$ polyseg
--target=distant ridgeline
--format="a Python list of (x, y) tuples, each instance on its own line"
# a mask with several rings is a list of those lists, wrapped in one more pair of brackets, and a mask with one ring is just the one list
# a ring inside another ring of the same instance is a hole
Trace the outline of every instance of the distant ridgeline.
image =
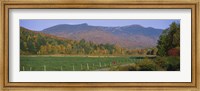
[(134, 24), (125, 26), (105, 27), (107, 26), (95, 26), (89, 25), (86, 23), (82, 23), (84, 24), (69, 25), (71, 24), (61, 24), (50, 27), (47, 28), (42, 30), (41, 32), (52, 35), (69, 39), (73, 40), (77, 40), (79, 41), (82, 39), (86, 39), (84, 40), (88, 42), (90, 41), (96, 44), (106, 44), (106, 43), (119, 45), (120, 47), (124, 48), (135, 49), (139, 48), (139, 49), (155, 47), (159, 38), (159, 37), (163, 31), (163, 29), (158, 29), (150, 27), (142, 27), (144, 26)]
[(20, 54), (23, 55), (45, 55), (64, 54), (85, 55), (147, 55), (145, 54), (155, 55), (157, 51), (156, 48), (146, 49), (129, 49), (123, 48), (117, 45), (111, 44), (105, 43), (107, 44), (97, 44), (92, 42), (88, 42), (83, 39), (81, 40), (72, 40), (60, 37), (55, 36), (53, 35), (45, 34), (41, 32), (32, 31), (22, 27), (20, 27)]

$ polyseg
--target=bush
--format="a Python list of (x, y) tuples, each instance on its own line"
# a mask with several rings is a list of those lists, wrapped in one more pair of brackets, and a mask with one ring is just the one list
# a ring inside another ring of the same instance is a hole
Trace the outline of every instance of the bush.
[(134, 63), (132, 65), (131, 63), (128, 67), (128, 71), (135, 71), (139, 70), (139, 66)]
[(169, 56), (180, 56), (180, 48), (173, 48), (169, 50), (168, 53)]
[(167, 61), (166, 62), (167, 58), (165, 57), (159, 57), (157, 58), (156, 58), (154, 62), (158, 65), (165, 70), (167, 69), (167, 63), (166, 65)]
[(180, 71), (180, 58), (178, 57), (169, 57), (167, 60), (167, 64), (166, 62), (167, 66), (167, 71)]
[(154, 61), (147, 59), (142, 60), (144, 61), (140, 61), (136, 64), (139, 66), (139, 71), (151, 71), (164, 70), (162, 68), (157, 65)]
[(134, 63), (132, 63), (132, 64), (120, 66), (119, 69), (119, 71), (136, 71), (140, 68)]
[(114, 66), (110, 68), (110, 71), (179, 71), (180, 69), (180, 57), (176, 57), (172, 56), (173, 57), (158, 57), (152, 60), (151, 60), (147, 58), (146, 58), (143, 60), (135, 62), (137, 63), (127, 64)]
[(114, 66), (109, 69), (109, 71), (119, 71), (119, 66), (121, 65), (116, 65), (118, 66)]
[(155, 59), (155, 63), (161, 67), (165, 70), (170, 71), (176, 71), (180, 70), (180, 57), (160, 57)]
[(130, 64), (124, 65), (121, 65), (115, 66), (110, 69), (110, 71), (136, 71), (140, 68), (134, 63)]

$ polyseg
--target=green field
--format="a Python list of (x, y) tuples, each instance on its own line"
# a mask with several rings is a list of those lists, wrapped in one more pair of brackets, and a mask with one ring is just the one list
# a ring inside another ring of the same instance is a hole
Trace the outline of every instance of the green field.
[(20, 70), (23, 71), (59, 71), (82, 71), (87, 70), (85, 71), (92, 70), (97, 70), (105, 68), (109, 68), (113, 66), (125, 64), (128, 64), (133, 63), (142, 59), (136, 59), (132, 57), (96, 57), (94, 56), (90, 57), (84, 56), (86, 57), (80, 56), (21, 56), (20, 59)]
[(134, 56), (133, 57), (127, 56), (21, 56), (20, 59), (20, 71), (180, 71), (180, 57), (160, 57), (150, 56), (146, 57), (142, 56), (138, 57)]

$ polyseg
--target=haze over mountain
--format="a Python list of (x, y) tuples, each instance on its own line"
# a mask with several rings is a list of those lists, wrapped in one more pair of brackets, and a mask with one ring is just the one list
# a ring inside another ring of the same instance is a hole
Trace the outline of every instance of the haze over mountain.
[(129, 48), (133, 49), (136, 48), (140, 48), (155, 47), (157, 43), (157, 41), (163, 30), (161, 29), (157, 29), (150, 27), (144, 27), (140, 25), (131, 25), (125, 26), (111, 27), (97, 26), (93, 26), (86, 24), (88, 23), (82, 23), (84, 24), (73, 25), (65, 24), (61, 24), (47, 28), (41, 31), (42, 32), (47, 34), (56, 35), (54, 36), (62, 37), (75, 40), (79, 40), (84, 39), (87, 41), (91, 41), (98, 44), (104, 44), (108, 43), (112, 44), (116, 44), (120, 46), (125, 48)]

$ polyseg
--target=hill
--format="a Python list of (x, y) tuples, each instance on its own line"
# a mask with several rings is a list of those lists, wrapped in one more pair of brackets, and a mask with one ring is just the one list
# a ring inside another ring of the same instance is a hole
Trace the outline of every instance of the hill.
[(40, 32), (33, 31), (22, 27), (20, 27), (20, 54), (23, 55), (51, 55), (60, 54), (84, 55), (123, 55), (127, 54), (129, 55), (136, 54), (140, 54), (144, 53), (145, 54), (144, 50), (140, 49), (141, 50), (132, 50), (126, 49), (116, 45), (112, 44), (97, 44), (92, 42), (88, 42), (83, 39), (79, 41), (77, 40), (72, 40), (47, 34)]
[(106, 43), (119, 45), (120, 46), (124, 48), (134, 49), (137, 48), (144, 48), (155, 47), (157, 43), (157, 41), (163, 30), (161, 29), (156, 29), (151, 27), (147, 27), (147, 28), (140, 25), (133, 25), (114, 27), (110, 27), (96, 26), (92, 26), (85, 23), (81, 24), (75, 25), (63, 24), (62, 24), (50, 27), (40, 31), (46, 34), (49, 34), (74, 40), (79, 40), (84, 39), (89, 42), (90, 41), (99, 44), (106, 44)]

